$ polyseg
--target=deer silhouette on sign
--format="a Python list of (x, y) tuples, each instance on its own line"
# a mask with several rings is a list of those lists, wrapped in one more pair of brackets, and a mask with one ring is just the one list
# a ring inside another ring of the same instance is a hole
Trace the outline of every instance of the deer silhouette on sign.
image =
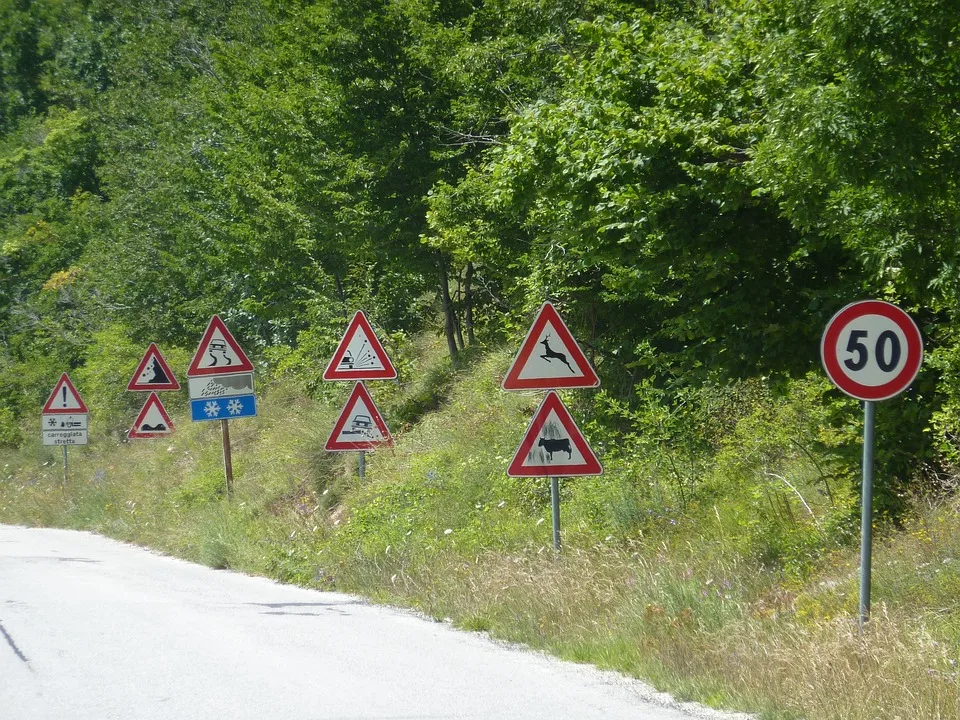
[(538, 343), (545, 347), (545, 353), (539, 356), (550, 363), (552, 358), (558, 359), (563, 364), (567, 366), (571, 373), (575, 373), (576, 372), (567, 359), (565, 354), (552, 350), (549, 345), (550, 334), (547, 334), (543, 340)]

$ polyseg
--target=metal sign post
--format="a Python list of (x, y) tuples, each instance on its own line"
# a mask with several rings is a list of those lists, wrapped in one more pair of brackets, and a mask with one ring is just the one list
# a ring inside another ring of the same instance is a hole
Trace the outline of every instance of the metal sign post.
[(68, 446), (63, 444), (63, 483), (65, 487), (68, 480)]
[(875, 406), (875, 402), (891, 398), (906, 390), (918, 373), (922, 360), (922, 339), (918, 328), (909, 315), (890, 303), (874, 300), (867, 300), (850, 304), (843, 308), (828, 322), (821, 341), (821, 360), (830, 380), (843, 392), (864, 402), (864, 429), (861, 533), (861, 582), (859, 604), (859, 621), (861, 629), (870, 618), (872, 524)]
[(872, 514), (874, 447), (875, 403), (871, 401), (864, 401), (864, 428), (862, 502), (861, 527), (861, 582), (859, 606), (860, 620), (860, 629), (868, 621), (870, 613), (872, 538)]
[(559, 485), (559, 481), (557, 477), (550, 478), (551, 486), (552, 515), (553, 523), (553, 538), (554, 548), (557, 553), (561, 550), (560, 519), (560, 508)]
[(229, 424), (227, 420), (220, 420), (221, 426), (223, 446), (223, 458), (226, 482), (226, 496), (229, 501), (231, 499), (233, 486), (232, 457), (229, 428)]
[(359, 453), (358, 464), (358, 474), (361, 481), (365, 479), (365, 452), (361, 450)]

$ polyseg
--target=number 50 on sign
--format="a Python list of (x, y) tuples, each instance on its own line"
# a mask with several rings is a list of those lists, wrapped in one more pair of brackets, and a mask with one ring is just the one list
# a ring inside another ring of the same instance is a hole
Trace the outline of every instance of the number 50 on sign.
[(842, 309), (829, 321), (821, 341), (821, 358), (828, 376), (840, 390), (857, 399), (868, 401), (877, 401), (891, 398), (906, 389), (916, 377), (922, 361), (922, 339), (917, 326), (907, 314), (892, 304), (875, 300), (867, 300), (850, 304)]

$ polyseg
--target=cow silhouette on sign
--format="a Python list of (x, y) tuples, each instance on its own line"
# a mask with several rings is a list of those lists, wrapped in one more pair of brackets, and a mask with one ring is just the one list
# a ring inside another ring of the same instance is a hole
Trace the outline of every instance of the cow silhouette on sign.
[(557, 439), (540, 438), (538, 442), (538, 447), (543, 447), (547, 454), (548, 460), (552, 462), (554, 452), (568, 452), (568, 460), (572, 458), (572, 450), (569, 438)]

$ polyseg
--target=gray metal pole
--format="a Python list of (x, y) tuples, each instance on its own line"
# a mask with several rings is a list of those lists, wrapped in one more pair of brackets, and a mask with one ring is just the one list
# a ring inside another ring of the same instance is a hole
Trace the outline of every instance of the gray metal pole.
[(68, 446), (63, 444), (63, 482), (65, 486), (68, 481)]
[(553, 541), (555, 551), (559, 552), (561, 548), (560, 523), (560, 503), (558, 478), (554, 477), (551, 480), (552, 519), (553, 517)]
[(861, 581), (859, 607), (861, 628), (869, 620), (870, 610), (872, 538), (872, 512), (873, 492), (875, 403), (871, 401), (864, 401), (864, 429), (862, 501), (861, 530), (862, 535), (861, 548)]
[(359, 451), (358, 468), (358, 473), (360, 481), (365, 479), (365, 451)]
[(226, 481), (226, 493), (228, 501), (231, 498), (233, 485), (232, 456), (229, 429), (229, 425), (227, 420), (221, 420), (221, 425), (223, 445), (223, 457)]

